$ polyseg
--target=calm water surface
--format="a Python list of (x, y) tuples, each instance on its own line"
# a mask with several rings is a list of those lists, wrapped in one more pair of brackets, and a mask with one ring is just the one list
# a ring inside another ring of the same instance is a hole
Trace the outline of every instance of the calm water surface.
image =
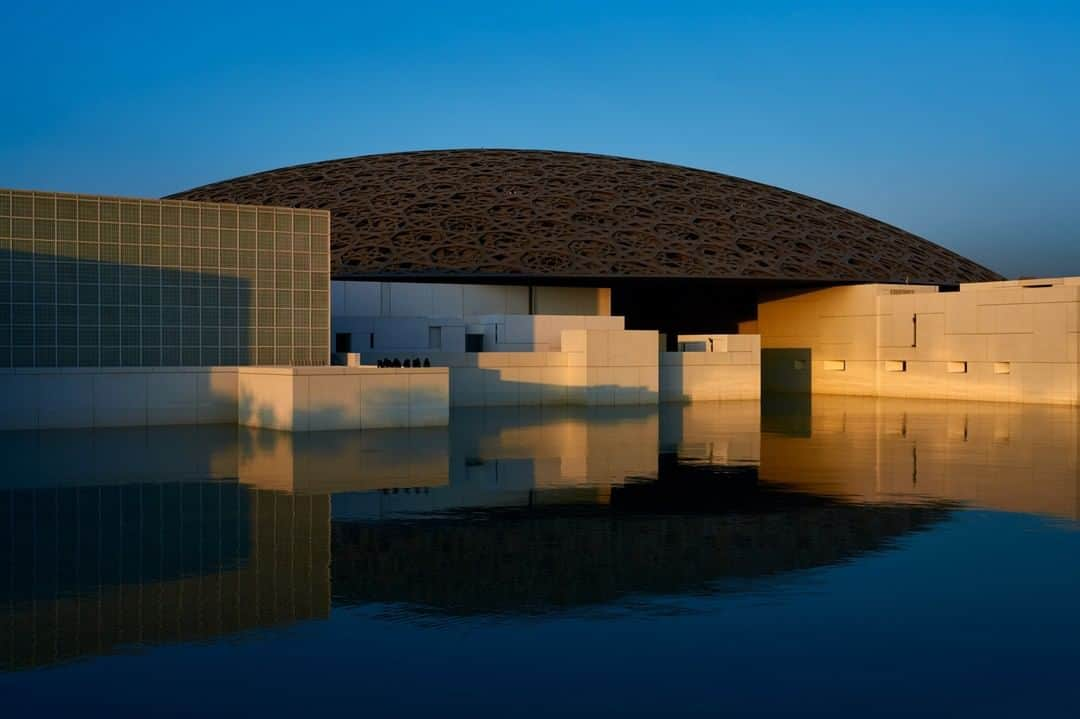
[(1075, 715), (1080, 662), (1080, 414), (1075, 409), (854, 399), (791, 398), (758, 403), (713, 403), (620, 411), (455, 411), (450, 429), (295, 435), (231, 427), (0, 433), (0, 708), (5, 716), (311, 715), (314, 711), (373, 716), (536, 715)]

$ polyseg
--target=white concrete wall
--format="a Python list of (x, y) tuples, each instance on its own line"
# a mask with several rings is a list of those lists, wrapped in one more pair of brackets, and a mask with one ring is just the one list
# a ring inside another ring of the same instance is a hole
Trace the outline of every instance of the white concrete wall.
[(449, 373), (445, 368), (385, 369), (366, 367), (275, 368), (270, 367), (240, 368), (238, 375), (238, 421), (241, 425), (291, 431), (307, 431), (446, 426), (449, 418)]
[[(423, 352), (419, 357), (431, 360), (432, 366), (450, 367), (450, 405), (458, 406), (594, 405), (598, 406), (655, 404), (659, 398), (658, 340), (656, 331), (629, 331), (618, 329), (563, 329), (560, 341), (562, 351), (523, 351), (468, 353), (462, 352)], [(378, 351), (361, 353), (358, 361), (370, 366), (385, 356)]]
[[(1080, 360), (1080, 282), (1037, 281), (1028, 283), (994, 283), (962, 285), (960, 292), (911, 295), (882, 295), (878, 297), (880, 365), (887, 370), (886, 363), (905, 363), (905, 372), (879, 371), (878, 395), (886, 397), (914, 397), (1080, 405)], [(918, 318), (912, 347), (912, 316)], [(1022, 284), (1051, 286), (1026, 287)]]
[(237, 416), (237, 368), (134, 368), (64, 368), (8, 369), (0, 370), (0, 430), (28, 430), (56, 428), (112, 427), (187, 424), (235, 423)]
[[(760, 337), (756, 335), (711, 335), (713, 351), (661, 352), (660, 357), (660, 401), (665, 402), (688, 402), (755, 399), (760, 397), (761, 371)], [(680, 335), (680, 345), (684, 341)]]
[[(758, 321), (763, 349), (780, 348), (810, 348), (812, 364), (812, 392), (827, 394), (855, 394), (871, 396), (876, 394), (879, 362), (877, 345), (878, 327), (877, 296), (892, 290), (917, 293), (936, 293), (936, 288), (877, 285), (862, 285), (819, 290), (760, 304), (758, 310)], [(825, 362), (845, 361), (845, 371), (825, 370)]]
[(532, 293), (532, 313), (555, 315), (610, 315), (610, 288), (503, 285), (489, 285), (454, 283), (371, 282), (337, 280), (331, 283), (332, 314), (336, 316), (463, 318), (472, 315), (499, 314), (530, 314), (530, 293)]
[(561, 342), (563, 351), (572, 355), (580, 353), (583, 357), (585, 372), (585, 404), (592, 405), (653, 404), (659, 400), (659, 374), (658, 333), (653, 331), (610, 329), (563, 330)]
[(1067, 404), (1080, 405), (1080, 277), (1042, 280), (965, 284), (956, 292), (938, 293), (937, 288), (894, 285), (869, 285), (827, 289), (764, 303), (758, 309), (763, 348), (811, 348), (813, 367), (812, 388), (815, 393), (878, 396)]
[(422, 317), (461, 318), (469, 314), (508, 313), (529, 313), (529, 288), (524, 286), (428, 283), (338, 281), (331, 282), (332, 315), (340, 316), (391, 317)]
[(219, 367), (211, 368), (111, 368), (9, 369), (0, 371), (0, 430), (30, 430), (64, 428), (139, 427), (162, 425), (240, 424), (296, 431), (390, 427), (446, 426), (448, 419), (449, 385), (447, 369), (394, 369), (323, 367), (293, 368), (256, 367)]
[[(333, 317), (332, 322), (334, 333), (352, 333), (352, 348), (354, 352), (368, 353), (374, 350), (400, 358), (406, 353), (411, 357), (424, 352), (437, 349), (447, 352), (465, 352), (465, 333), (482, 333), (484, 337), (484, 350), (497, 352), (558, 351), (561, 346), (561, 334), (564, 329), (594, 329), (623, 330), (624, 318), (620, 316), (593, 316), (567, 315), (489, 314), (485, 315), (470, 315), (464, 318), (415, 317)], [(441, 339), (439, 348), (430, 347), (430, 330), (438, 326)]]
[(623, 330), (625, 325), (624, 317), (617, 316), (552, 315), (489, 315), (468, 317), (470, 325), (483, 325), (485, 337), (485, 351), (537, 351), (542, 352), (562, 350), (562, 334), (564, 330)]
[(622, 319), (610, 318), (610, 290), (606, 288), (542, 287), (430, 283), (334, 281), (331, 288), (332, 311), (331, 316), (331, 333), (351, 333), (353, 352), (376, 350), (391, 352), (432, 349), (429, 328), (440, 327), (441, 351), (464, 352), (466, 331), (485, 334), (485, 351), (558, 351), (561, 329), (623, 329)]
[(430, 327), (439, 327), (441, 336), (441, 350), (464, 352), (467, 323), (463, 320), (451, 318), (401, 318), (379, 317), (335, 317), (331, 320), (333, 333), (352, 333), (352, 351), (357, 352), (368, 352), (373, 350), (387, 352), (408, 352), (425, 351), (429, 349), (429, 331)]
[(611, 292), (609, 288), (588, 288), (536, 286), (531, 289), (533, 296), (533, 313), (549, 315), (574, 315), (605, 316), (611, 314)]

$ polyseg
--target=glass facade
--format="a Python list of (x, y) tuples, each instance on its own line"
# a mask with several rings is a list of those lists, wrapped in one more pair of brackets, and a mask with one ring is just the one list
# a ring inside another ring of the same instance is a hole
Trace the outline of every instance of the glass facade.
[(321, 365), (329, 362), (329, 213), (324, 211), (0, 190), (0, 367), (212, 366), (217, 365)]

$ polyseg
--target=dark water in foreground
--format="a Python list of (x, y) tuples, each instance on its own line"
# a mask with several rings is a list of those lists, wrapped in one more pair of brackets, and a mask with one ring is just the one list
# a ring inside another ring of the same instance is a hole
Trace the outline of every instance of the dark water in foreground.
[(1080, 414), (1074, 409), (816, 398), (813, 403), (723, 403), (622, 411), (456, 411), (449, 430), (294, 435), (227, 427), (0, 434), (0, 712), (4, 716), (310, 715), (314, 712), (374, 716), (733, 715), (1073, 715), (1080, 699)]

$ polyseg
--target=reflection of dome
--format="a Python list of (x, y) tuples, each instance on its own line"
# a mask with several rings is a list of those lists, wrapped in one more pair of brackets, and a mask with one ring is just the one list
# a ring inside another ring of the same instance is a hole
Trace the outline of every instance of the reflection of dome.
[(717, 591), (716, 582), (762, 578), (843, 561), (867, 552), (884, 549), (899, 535), (924, 529), (949, 516), (946, 505), (854, 505), (826, 497), (758, 484), (756, 468), (725, 471), (702, 469), (664, 473), (661, 480), (612, 488), (610, 505), (554, 506), (542, 502), (530, 507), (473, 512), (428, 522), (332, 522), (332, 584), (335, 605), (376, 602), (401, 603), (420, 613), (473, 614), (502, 613), (538, 613), (605, 604), (635, 594), (665, 595), (692, 591)]
[(232, 179), (177, 193), (174, 198), (326, 209), (332, 213), (332, 271), (336, 278), (451, 277), (760, 279), (764, 280), (951, 283), (1001, 279), (992, 271), (914, 235), (852, 211), (796, 193), (726, 175), (660, 163), (590, 154), (513, 150), (453, 150), (365, 156), (289, 167)]

